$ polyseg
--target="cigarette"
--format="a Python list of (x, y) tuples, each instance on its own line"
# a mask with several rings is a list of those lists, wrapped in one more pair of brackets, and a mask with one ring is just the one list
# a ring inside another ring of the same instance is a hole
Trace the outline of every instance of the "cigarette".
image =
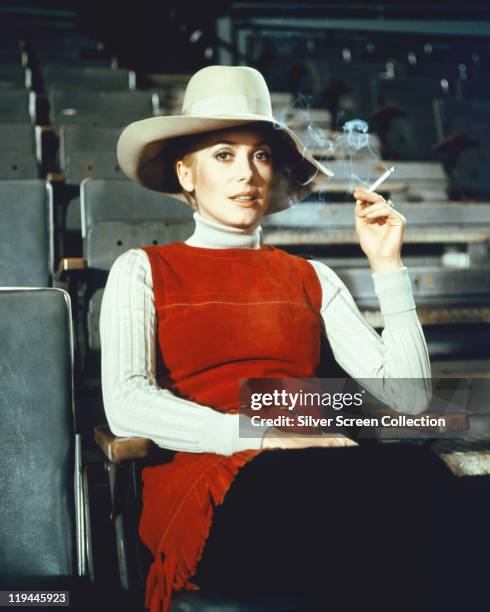
[(391, 167), (373, 183), (367, 190), (369, 192), (374, 192), (378, 186), (379, 187), (395, 170), (395, 167)]
[[(366, 191), (370, 193), (375, 191), (395, 170), (395, 167), (392, 166), (373, 183), (368, 187)], [(360, 203), (359, 199), (357, 202)]]

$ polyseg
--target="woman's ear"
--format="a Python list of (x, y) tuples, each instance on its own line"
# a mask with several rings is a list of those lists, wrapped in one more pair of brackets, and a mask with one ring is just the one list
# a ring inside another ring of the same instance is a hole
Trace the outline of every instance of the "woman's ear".
[(178, 160), (175, 167), (178, 179), (181, 186), (185, 191), (192, 193), (194, 190), (194, 181), (193, 170), (192, 166), (187, 164), (182, 160)]

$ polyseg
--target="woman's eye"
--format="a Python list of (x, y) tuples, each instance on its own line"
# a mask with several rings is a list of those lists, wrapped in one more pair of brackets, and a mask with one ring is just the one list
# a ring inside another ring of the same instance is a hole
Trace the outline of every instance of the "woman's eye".
[(265, 151), (260, 151), (256, 153), (259, 156), (263, 156), (259, 159), (262, 161), (269, 161), (271, 158), (271, 154)]
[[(271, 158), (271, 154), (265, 151), (257, 151), (256, 155), (260, 161), (269, 161)], [(226, 161), (231, 154), (230, 152), (223, 151), (219, 152), (215, 155), (216, 159), (218, 159), (222, 161)]]

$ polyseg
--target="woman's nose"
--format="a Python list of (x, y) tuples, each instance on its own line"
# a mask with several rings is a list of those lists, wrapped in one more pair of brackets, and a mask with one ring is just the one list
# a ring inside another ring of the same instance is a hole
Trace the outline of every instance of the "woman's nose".
[(249, 180), (253, 177), (254, 173), (254, 169), (252, 161), (247, 159), (243, 159), (238, 161), (238, 178), (241, 180), (245, 179)]

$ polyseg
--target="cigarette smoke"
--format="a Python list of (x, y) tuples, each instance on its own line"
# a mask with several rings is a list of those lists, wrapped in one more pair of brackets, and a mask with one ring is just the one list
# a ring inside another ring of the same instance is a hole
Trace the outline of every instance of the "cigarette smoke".
[(367, 187), (371, 183), (373, 178), (371, 174), (367, 177), (361, 177), (356, 173), (355, 168), (357, 161), (355, 157), (362, 149), (366, 149), (379, 166), (380, 155), (374, 148), (369, 138), (369, 127), (366, 121), (359, 119), (355, 119), (344, 123), (342, 134), (338, 140), (340, 140), (340, 150), (345, 153), (344, 157), (344, 161), (346, 165), (345, 174), (349, 179), (349, 183), (348, 192), (351, 193), (356, 185), (360, 184)]
[[(340, 172), (337, 164), (335, 180), (347, 179), (346, 194), (351, 194), (357, 185), (369, 186), (378, 175), (370, 171), (368, 176), (361, 176), (359, 172), (365, 171), (367, 167), (383, 166), (380, 154), (369, 135), (369, 125), (364, 119), (353, 119), (343, 124), (342, 131), (330, 132), (331, 138), (329, 138), (326, 128), (316, 124), (312, 117), (310, 102), (311, 97), (300, 94), (290, 103), (275, 111), (276, 119), (281, 123), (287, 125), (291, 123), (290, 118), (294, 114), (294, 124), (299, 123), (302, 127), (297, 131), (305, 146), (305, 151), (309, 150), (328, 167), (329, 160), (336, 159), (341, 168)], [(317, 199), (323, 201), (322, 194), (316, 194)], [(365, 163), (369, 160), (376, 163)]]

